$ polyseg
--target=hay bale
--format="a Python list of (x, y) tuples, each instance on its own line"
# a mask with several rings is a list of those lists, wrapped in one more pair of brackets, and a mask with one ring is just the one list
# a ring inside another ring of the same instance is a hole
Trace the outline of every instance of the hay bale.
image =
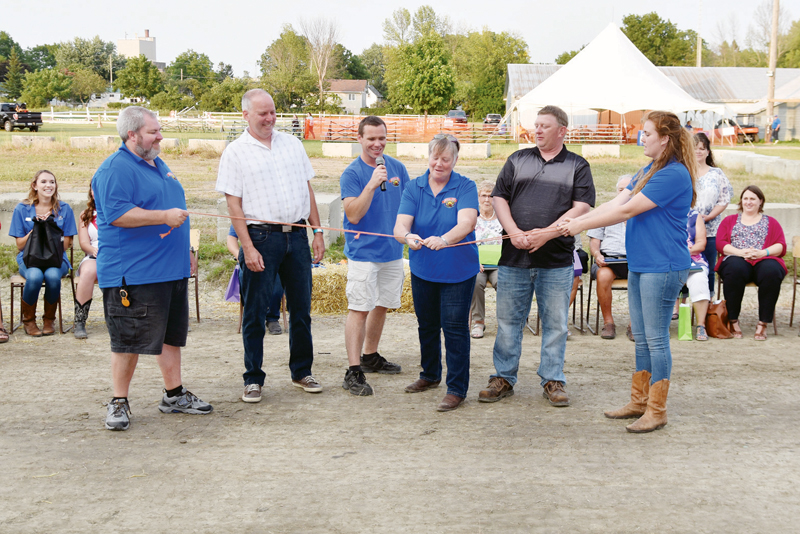
[[(312, 290), (311, 313), (317, 315), (339, 315), (348, 313), (346, 293), (347, 275), (347, 265), (333, 264), (328, 264), (323, 268), (312, 269)], [(405, 272), (405, 277), (401, 299), (401, 308), (392, 311), (402, 313), (414, 313), (410, 279), (410, 271), (406, 265)]]

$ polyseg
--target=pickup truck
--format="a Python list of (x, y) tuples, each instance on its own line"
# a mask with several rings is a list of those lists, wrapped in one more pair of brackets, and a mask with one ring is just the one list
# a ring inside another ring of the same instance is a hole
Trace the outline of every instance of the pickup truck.
[(12, 132), (14, 128), (23, 129), (27, 127), (32, 132), (37, 132), (42, 122), (41, 113), (28, 111), (25, 103), (0, 103), (0, 125), (8, 132)]

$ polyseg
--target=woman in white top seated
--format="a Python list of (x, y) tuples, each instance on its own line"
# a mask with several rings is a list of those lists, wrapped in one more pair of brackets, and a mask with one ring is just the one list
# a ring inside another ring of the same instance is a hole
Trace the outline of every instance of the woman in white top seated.
[(88, 194), (87, 208), (80, 213), (78, 231), (79, 244), (85, 255), (76, 272), (79, 277), (78, 284), (75, 291), (75, 310), (74, 337), (78, 339), (84, 339), (88, 337), (85, 326), (92, 300), (93, 289), (97, 279), (96, 260), (99, 248), (98, 230), (96, 220), (96, 210), (94, 197), (90, 186)]

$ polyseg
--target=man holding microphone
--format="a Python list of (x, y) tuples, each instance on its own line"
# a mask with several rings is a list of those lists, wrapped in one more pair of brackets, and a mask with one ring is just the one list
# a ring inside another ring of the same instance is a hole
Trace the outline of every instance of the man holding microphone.
[[(403, 260), (403, 245), (391, 238), (345, 232), (345, 254), (348, 259), (348, 279), (346, 289), (349, 310), (345, 328), (345, 340), (349, 363), (342, 387), (358, 397), (372, 395), (373, 391), (364, 376), (365, 371), (396, 375), (402, 370), (399, 365), (389, 362), (378, 353), (378, 347), (388, 308), (400, 308), (404, 277)], [(359, 124), (357, 140), (362, 146), (362, 154), (349, 165), (340, 178), (340, 187), (344, 210), (344, 229), (386, 234), (392, 234), (401, 197), (409, 179), (405, 166), (395, 159), (383, 154), (387, 140), (387, 129), (383, 120), (375, 116), (367, 116)]]

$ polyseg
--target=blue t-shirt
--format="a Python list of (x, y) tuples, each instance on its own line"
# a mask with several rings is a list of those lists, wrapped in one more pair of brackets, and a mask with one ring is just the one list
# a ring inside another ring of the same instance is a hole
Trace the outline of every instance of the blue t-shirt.
[[(33, 228), (33, 221), (36, 217), (36, 210), (35, 205), (31, 204), (19, 203), (15, 208), (13, 213), (9, 230), (9, 236), (14, 237), (25, 237)], [(54, 215), (55, 221), (65, 237), (73, 236), (77, 234), (77, 229), (73, 211), (69, 205), (63, 201), (59, 201), (59, 208), (58, 215)], [(22, 263), (23, 250), (17, 256), (18, 265)], [(69, 260), (65, 249), (63, 260), (69, 266)]]
[(126, 285), (135, 285), (165, 282), (187, 278), (190, 273), (190, 222), (188, 218), (180, 227), (173, 229), (163, 240), (159, 234), (170, 232), (170, 227), (166, 224), (127, 228), (115, 227), (112, 223), (135, 207), (150, 210), (186, 209), (185, 195), (181, 184), (165, 163), (158, 156), (154, 161), (155, 167), (135, 155), (123, 143), (119, 150), (107, 158), (93, 176), (92, 187), (97, 208), (97, 222), (100, 247), (97, 262), (98, 281), (101, 288), (121, 287), (124, 276)]
[(230, 225), (228, 236), (232, 236), (237, 238), (238, 240), (238, 236), (233, 225)]
[[(458, 211), (465, 209), (480, 209), (476, 184), (464, 176), (452, 171), (450, 179), (439, 194), (435, 198), (428, 183), (429, 170), (425, 174), (411, 181), (405, 190), (397, 213), (415, 217), (410, 231), (424, 238), (443, 235), (457, 225)], [(434, 251), (423, 246), (420, 250), (409, 250), (410, 268), (414, 275), (430, 282), (457, 283), (476, 275), (480, 270), (477, 244), (471, 244)], [(472, 230), (462, 241), (475, 241), (475, 234)]]
[[(692, 200), (692, 182), (688, 171), (684, 165), (674, 160), (655, 173), (641, 191), (643, 195), (656, 204), (656, 207), (631, 218), (626, 225), (626, 242), (628, 265), (629, 270), (638, 273), (659, 273), (689, 269), (691, 262), (687, 241), (686, 221)], [(642, 175), (646, 174), (652, 163), (643, 169)], [(633, 180), (627, 189), (632, 190), (636, 184)]]
[[(388, 179), (386, 183), (386, 191), (376, 190), (369, 208), (357, 224), (350, 223), (345, 212), (344, 219), (344, 228), (348, 230), (358, 230), (392, 235), (397, 213), (403, 193), (409, 181), (408, 173), (404, 165), (396, 159), (384, 155)], [(402, 259), (403, 244), (392, 238), (374, 236), (361, 234), (356, 240), (356, 234), (345, 232), (345, 255), (349, 260), (368, 262), (386, 262)], [(346, 168), (340, 179), (341, 199), (360, 196), (370, 180), (375, 168), (370, 166), (359, 157)]]

